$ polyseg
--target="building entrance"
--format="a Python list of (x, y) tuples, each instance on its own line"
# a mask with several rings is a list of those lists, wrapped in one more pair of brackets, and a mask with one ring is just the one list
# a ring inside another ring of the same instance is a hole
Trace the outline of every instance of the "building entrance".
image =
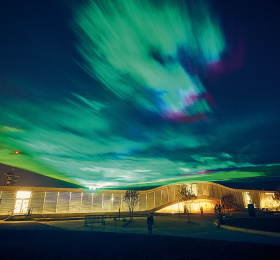
[(15, 214), (26, 214), (28, 213), (29, 205), (29, 199), (17, 199), (15, 204), (14, 213)]
[(31, 192), (29, 191), (18, 191), (16, 196), (16, 200), (14, 208), (14, 214), (27, 214), (29, 209), (31, 194)]

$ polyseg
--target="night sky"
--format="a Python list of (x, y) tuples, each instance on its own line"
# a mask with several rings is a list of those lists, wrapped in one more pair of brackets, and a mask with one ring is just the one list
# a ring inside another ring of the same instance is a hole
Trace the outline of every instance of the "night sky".
[(279, 84), (280, 80), (280, 33), (280, 5), (278, 0), (194, 1), (160, 1), (134, 0), (72, 1), (2, 0), (0, 8), (0, 160), (2, 172), (11, 166), (39, 174), (75, 184), (97, 188), (130, 185), (147, 187), (183, 181), (258, 182), (261, 177), (275, 182), (280, 180), (279, 136), (280, 128)]

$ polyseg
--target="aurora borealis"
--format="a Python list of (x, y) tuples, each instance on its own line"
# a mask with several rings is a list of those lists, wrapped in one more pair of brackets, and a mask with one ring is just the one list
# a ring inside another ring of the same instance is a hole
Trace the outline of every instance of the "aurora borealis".
[[(221, 30), (217, 21), (211, 16), (210, 12), (204, 2), (163, 1), (159, 4), (153, 1), (112, 1), (91, 1), (76, 12), (75, 23), (79, 41), (77, 44), (79, 52), (85, 61), (85, 70), (96, 78), (123, 101), (133, 99), (137, 106), (145, 107), (152, 112), (161, 113), (167, 117), (172, 117), (172, 113), (182, 112), (182, 116), (191, 116), (199, 113), (203, 114), (212, 111), (203, 96), (206, 91), (199, 78), (199, 70), (204, 70), (213, 63), (218, 61), (225, 49), (225, 41)], [(151, 91), (154, 97), (152, 101), (142, 94), (146, 91)]]
[(0, 163), (17, 167), (62, 180), (86, 186), (100, 187), (117, 187), (126, 185), (149, 186), (174, 182), (182, 180), (209, 181), (251, 178), (268, 175), (262, 168), (279, 164), (279, 108), (277, 95), (279, 91), (279, 74), (276, 70), (276, 47), (280, 37), (276, 35), (277, 9), (270, 0), (267, 4), (260, 1), (249, 1), (245, 3), (238, 1), (234, 4), (226, 4), (219, 1), (179, 1), (118, 0), (52, 1), (48, 4), (30, 0), (24, 4), (19, 1), (6, 1), (1, 12), (2, 35), (0, 61), (1, 106), (0, 119)]

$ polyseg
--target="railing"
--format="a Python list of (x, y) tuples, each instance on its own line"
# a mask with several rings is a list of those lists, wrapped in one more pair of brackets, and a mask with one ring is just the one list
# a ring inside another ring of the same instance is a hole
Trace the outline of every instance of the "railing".
[(29, 214), (32, 214), (30, 215), (35, 214), (42, 214), (42, 207), (31, 207), (29, 210)]
[(106, 216), (104, 215), (86, 215), (85, 218), (84, 222), (84, 226), (87, 227), (90, 225), (92, 230), (92, 224), (96, 223), (100, 223), (105, 226), (105, 222)]

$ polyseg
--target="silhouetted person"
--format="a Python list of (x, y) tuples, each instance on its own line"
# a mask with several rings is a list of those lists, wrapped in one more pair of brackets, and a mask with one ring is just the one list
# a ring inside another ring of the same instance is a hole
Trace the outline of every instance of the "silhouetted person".
[(219, 212), (218, 211), (218, 204), (216, 204), (214, 210), (215, 213)]
[(201, 215), (203, 215), (203, 207), (202, 206), (200, 207)]
[(217, 225), (218, 223), (217, 228), (220, 228), (220, 225), (224, 224), (223, 223), (222, 217), (219, 216), (218, 218)]
[(221, 216), (222, 208), (220, 203), (218, 207), (218, 212), (219, 216)]
[(149, 216), (147, 218), (147, 222), (149, 234), (152, 234), (152, 225), (154, 224), (154, 220), (152, 215), (150, 213)]

